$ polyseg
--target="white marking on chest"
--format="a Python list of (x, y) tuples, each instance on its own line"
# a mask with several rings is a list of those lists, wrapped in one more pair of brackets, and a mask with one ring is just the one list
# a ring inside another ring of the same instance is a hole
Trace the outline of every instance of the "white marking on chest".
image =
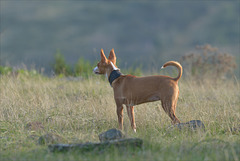
[(110, 61), (111, 64), (113, 68), (113, 70), (118, 70), (120, 69), (116, 68), (114, 64)]

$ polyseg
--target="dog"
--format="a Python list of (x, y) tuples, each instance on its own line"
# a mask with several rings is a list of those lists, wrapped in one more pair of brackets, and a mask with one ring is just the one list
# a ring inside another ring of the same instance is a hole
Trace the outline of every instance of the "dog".
[(94, 74), (105, 74), (109, 82), (113, 89), (114, 93), (114, 98), (116, 103), (119, 128), (122, 130), (123, 126), (123, 105), (125, 105), (127, 109), (128, 116), (130, 120), (132, 129), (136, 132), (136, 127), (134, 113), (134, 106), (139, 104), (161, 100), (161, 103), (164, 110), (168, 115), (171, 119), (173, 124), (180, 123), (179, 119), (176, 117), (175, 113), (179, 92), (178, 82), (181, 77), (183, 72), (182, 67), (178, 62), (174, 61), (170, 61), (165, 63), (162, 68), (169, 66), (173, 66), (177, 67), (178, 71), (178, 77), (174, 78), (167, 76), (158, 75), (142, 77), (139, 77), (131, 75), (123, 75), (117, 67), (116, 64), (116, 58), (115, 54), (114, 49), (112, 49), (107, 60), (103, 50), (101, 49), (101, 60), (93, 70)]

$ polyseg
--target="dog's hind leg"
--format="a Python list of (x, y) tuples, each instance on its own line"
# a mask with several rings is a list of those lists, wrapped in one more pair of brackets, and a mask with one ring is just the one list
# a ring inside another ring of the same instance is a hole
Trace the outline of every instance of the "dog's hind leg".
[(173, 109), (171, 110), (169, 115), (172, 120), (172, 123), (175, 124), (180, 123), (180, 121), (177, 117), (174, 110)]
[(180, 122), (176, 115), (175, 116), (176, 102), (173, 102), (169, 100), (169, 101), (164, 100), (164, 102), (162, 99), (161, 103), (162, 101), (162, 106), (164, 110), (168, 115), (171, 119), (173, 124), (180, 123)]
[(134, 107), (132, 106), (127, 106), (127, 111), (128, 115), (131, 125), (131, 126), (134, 131), (135, 132), (136, 132), (136, 128), (134, 114)]
[(171, 109), (174, 116), (173, 115), (174, 120), (173, 118), (173, 124), (180, 123), (180, 120), (176, 117), (175, 112), (176, 108), (179, 95), (179, 91), (178, 91), (174, 101), (172, 103)]

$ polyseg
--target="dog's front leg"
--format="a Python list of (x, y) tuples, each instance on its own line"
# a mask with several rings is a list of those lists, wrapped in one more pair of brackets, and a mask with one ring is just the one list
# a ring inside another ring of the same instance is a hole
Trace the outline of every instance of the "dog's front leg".
[(117, 113), (118, 117), (119, 129), (122, 130), (123, 128), (123, 106), (121, 105), (117, 105)]
[(132, 106), (127, 106), (127, 111), (128, 115), (131, 125), (131, 126), (134, 131), (135, 132), (136, 132), (136, 128), (134, 114), (134, 107)]

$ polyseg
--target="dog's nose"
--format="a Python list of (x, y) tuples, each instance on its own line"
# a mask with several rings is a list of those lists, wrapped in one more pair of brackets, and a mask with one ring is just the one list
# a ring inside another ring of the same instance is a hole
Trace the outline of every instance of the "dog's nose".
[(93, 70), (94, 73), (97, 74), (99, 73), (99, 71), (98, 67), (95, 67)]

